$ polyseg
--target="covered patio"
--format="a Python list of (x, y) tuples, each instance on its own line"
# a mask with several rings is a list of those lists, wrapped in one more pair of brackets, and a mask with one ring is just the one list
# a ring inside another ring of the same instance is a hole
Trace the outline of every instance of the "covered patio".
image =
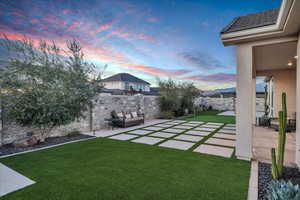
[[(280, 9), (275, 9), (237, 18), (221, 32), (221, 37), (225, 46), (230, 45), (236, 45), (237, 75), (237, 92), (236, 115), (237, 134), (236, 153), (238, 158), (247, 160), (256, 159), (269, 160), (269, 152), (272, 147), (277, 147), (276, 132), (259, 127), (255, 127), (256, 118), (255, 109), (256, 87), (256, 77), (261, 76), (271, 76), (276, 78), (274, 97), (274, 117), (277, 117), (277, 113), (281, 108), (281, 97), (282, 92), (286, 92), (287, 96), (288, 118), (296, 114), (296, 123), (300, 125), (300, 69), (300, 62), (296, 62), (300, 55), (300, 12), (300, 2), (293, 0), (283, 0), (282, 4)], [(296, 164), (300, 167), (300, 130), (298, 127), (295, 134), (288, 134), (286, 163), (290, 165)]]

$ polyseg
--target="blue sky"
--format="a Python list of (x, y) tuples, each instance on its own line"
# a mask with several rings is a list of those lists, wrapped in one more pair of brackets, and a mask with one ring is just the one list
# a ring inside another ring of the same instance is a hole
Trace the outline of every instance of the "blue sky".
[(60, 46), (67, 40), (75, 38), (82, 44), (87, 59), (96, 63), (100, 66), (109, 65), (104, 74), (108, 76), (115, 73), (127, 72), (144, 79), (155, 86), (157, 76), (161, 79), (166, 79), (170, 77), (178, 81), (192, 81), (199, 89), (212, 89), (232, 87), (235, 85), (235, 52), (234, 47), (224, 47), (221, 42), (219, 34), (220, 30), (230, 22), (234, 17), (278, 7), (280, 6), (281, 0), (253, 0), (249, 1), (233, 0), (151, 0), (144, 1), (138, 0), (30, 0), (0, 0), (0, 35), (5, 34), (11, 39), (20, 39), (25, 35), (31, 37), (35, 40), (43, 39), (57, 42)]

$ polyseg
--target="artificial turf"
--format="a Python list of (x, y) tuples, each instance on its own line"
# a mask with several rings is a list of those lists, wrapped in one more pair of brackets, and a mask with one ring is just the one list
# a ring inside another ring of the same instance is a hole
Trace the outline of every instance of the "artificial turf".
[(86, 141), (74, 143), (39, 151), (6, 158), (0, 160), (4, 164), (28, 177), (38, 183), (0, 198), (2, 200), (184, 200), (238, 200), (247, 199), (247, 194), (250, 169), (250, 162), (199, 154), (194, 152), (177, 150), (160, 147), (102, 138), (98, 138)]
[(233, 116), (228, 116), (216, 115), (218, 114), (222, 112), (223, 111), (210, 110), (212, 111), (203, 111), (199, 113), (194, 116), (180, 118), (183, 120), (194, 121), (212, 122), (223, 123), (235, 123), (235, 117)]

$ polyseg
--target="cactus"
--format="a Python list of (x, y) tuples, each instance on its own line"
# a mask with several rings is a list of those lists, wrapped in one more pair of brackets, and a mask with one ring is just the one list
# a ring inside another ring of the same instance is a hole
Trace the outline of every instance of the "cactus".
[(278, 144), (277, 157), (277, 161), (276, 158), (276, 153), (274, 148), (271, 149), (272, 161), (272, 175), (274, 179), (278, 179), (282, 177), (283, 169), (285, 148), (286, 138), (286, 131), (287, 117), (286, 98), (286, 94), (284, 93), (282, 93), (282, 111), (279, 111), (279, 129)]
[(276, 160), (276, 155), (275, 148), (273, 148), (271, 149), (272, 163), (272, 175), (273, 179), (278, 179), (278, 170)]

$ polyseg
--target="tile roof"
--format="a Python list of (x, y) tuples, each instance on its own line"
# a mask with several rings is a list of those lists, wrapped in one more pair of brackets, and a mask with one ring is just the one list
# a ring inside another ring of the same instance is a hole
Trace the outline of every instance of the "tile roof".
[(150, 85), (151, 84), (147, 82), (130, 74), (126, 73), (118, 73), (120, 74), (116, 74), (107, 78), (103, 79), (102, 82), (108, 82), (119, 81), (126, 82), (141, 83)]
[(254, 28), (271, 25), (276, 24), (277, 19), (279, 12), (279, 8), (275, 8), (275, 9), (268, 10), (251, 14), (245, 16), (241, 16), (236, 18), (228, 25), (220, 32), (222, 33), (227, 33), (239, 31)]

